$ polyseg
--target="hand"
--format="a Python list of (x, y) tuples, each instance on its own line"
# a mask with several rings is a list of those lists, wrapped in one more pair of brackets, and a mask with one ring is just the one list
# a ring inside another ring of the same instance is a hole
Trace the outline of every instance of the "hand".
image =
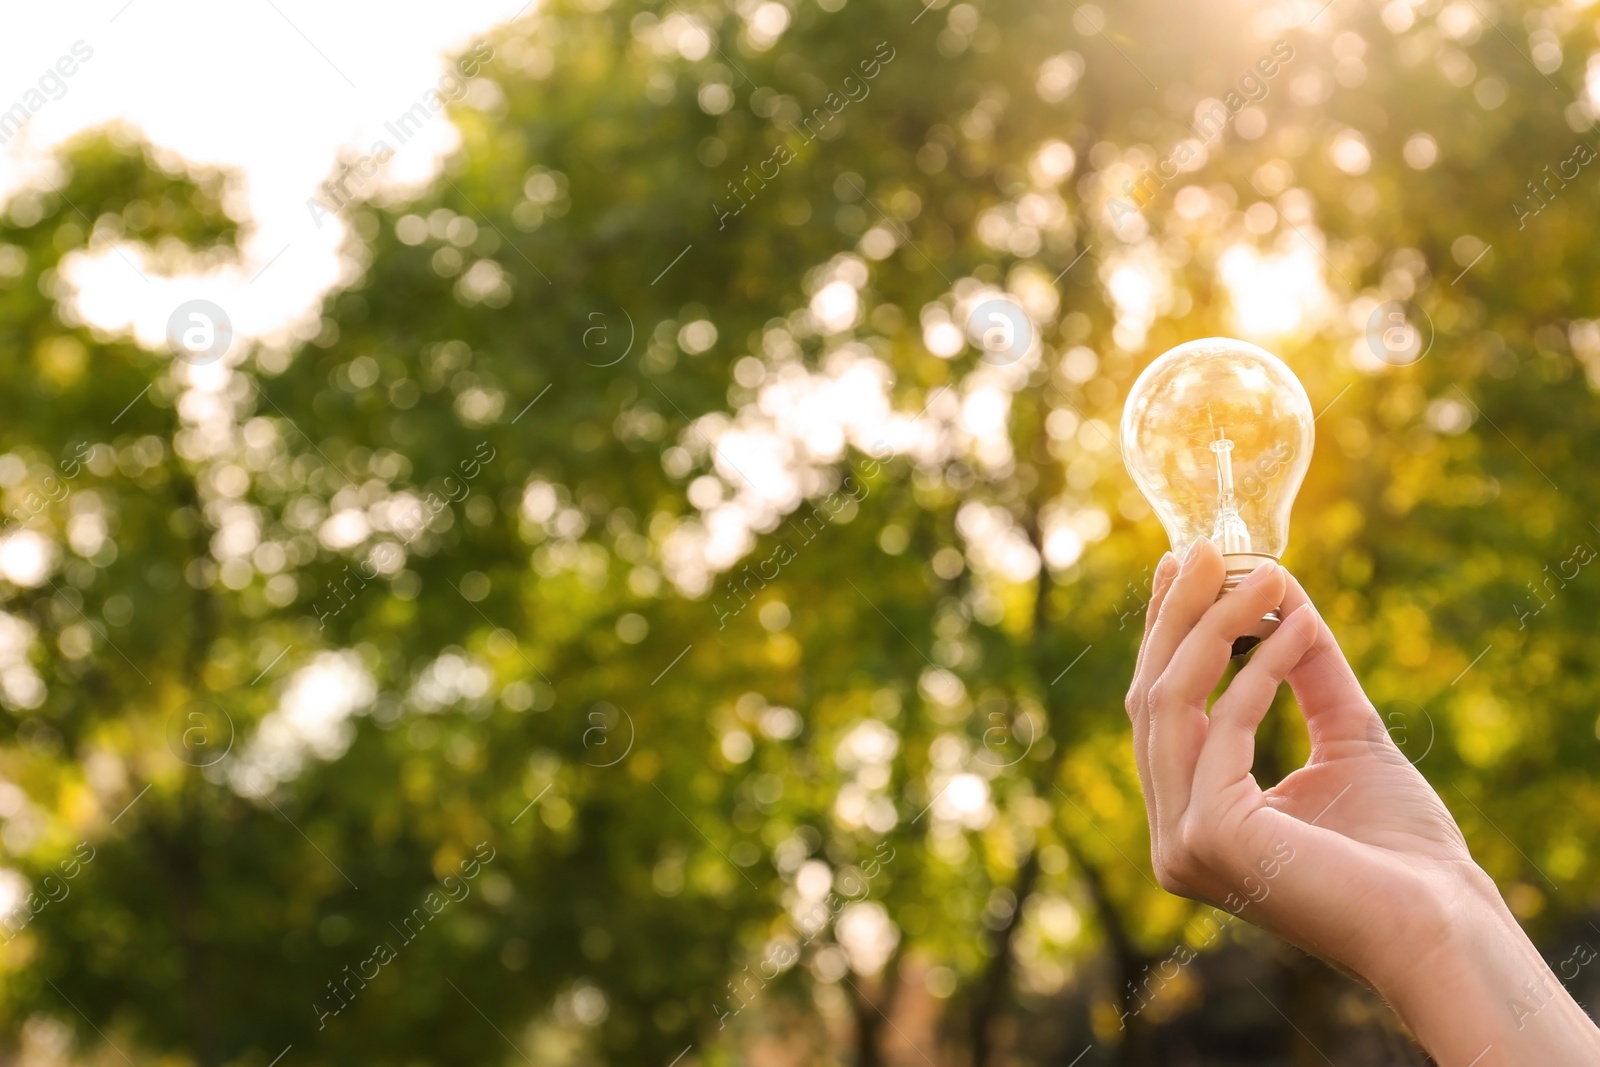
[[(1396, 748), (1325, 623), (1293, 577), (1276, 564), (1265, 564), (1219, 600), (1225, 565), (1216, 547), (1202, 540), (1179, 569), (1170, 554), (1158, 568), (1136, 672), (1127, 703), (1149, 819), (1155, 872), (1167, 890), (1220, 905), (1361, 976), (1392, 1000), (1440, 1062), (1507, 1063), (1495, 1056), (1538, 1052), (1548, 1063), (1585, 1062), (1600, 1050), (1600, 1035), (1562, 989), (1516, 925), (1489, 877), (1473, 862), (1461, 832), (1437, 794)], [(1270, 789), (1262, 790), (1251, 774), (1256, 730), (1285, 679), (1301, 705), (1310, 739), (1310, 761)], [(1274, 607), (1284, 615), (1280, 628), (1261, 644), (1207, 713), (1207, 703), (1229, 663), (1233, 639)], [(1525, 1044), (1534, 1014), (1545, 1019), (1558, 1044)], [(1543, 994), (1520, 1012), (1505, 999), (1528, 998), (1521, 982), (1531, 979)], [(1482, 1002), (1471, 1021), (1460, 1014), (1465, 1005)]]
[[(1128, 708), (1150, 817), (1154, 868), (1165, 889), (1239, 911), (1250, 904), (1250, 918), (1306, 948), (1366, 975), (1401, 948), (1411, 957), (1434, 946), (1446, 916), (1435, 902), (1449, 899), (1476, 868), (1448, 811), (1420, 774), (1395, 748), (1330, 633), (1297, 583), (1278, 565), (1266, 564), (1219, 601), (1224, 569), (1221, 553), (1207, 541), (1199, 543), (1174, 579), (1171, 557), (1159, 568)], [(1310, 762), (1267, 791), (1251, 775), (1256, 730), (1282, 681), (1288, 679), (1304, 711), (1311, 742)], [(1229, 664), (1232, 639), (1280, 604), (1284, 618), (1206, 715), (1207, 700)], [(1318, 872), (1316, 877), (1284, 878), (1295, 865)]]

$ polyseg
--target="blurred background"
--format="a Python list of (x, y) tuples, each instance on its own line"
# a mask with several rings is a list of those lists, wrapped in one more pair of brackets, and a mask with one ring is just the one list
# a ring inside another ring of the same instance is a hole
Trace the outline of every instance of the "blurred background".
[[(1317, 414), (1317, 444), (1284, 557), (1325, 612), (1400, 748), (1433, 783), (1564, 983), (1590, 1009), (1600, 1001), (1600, 878), (1594, 546), (1600, 539), (1595, 124), (1600, 108), (1600, 15), (1583, 4), (1431, 0), (1076, 4), (980, 0), (566, 0), (438, 5), (114, 2), (14, 15), (0, 88), (0, 1059), (19, 1064), (991, 1065), (1424, 1063), (1382, 1004), (1364, 988), (1241, 922), (1157, 888), (1122, 703), (1164, 534), (1122, 467), (1116, 423), (1137, 372), (1175, 343), (1221, 333), (1267, 346), (1300, 376)], [(1305, 759), (1305, 732), (1286, 692), (1262, 729), (1255, 775), (1267, 785)]]

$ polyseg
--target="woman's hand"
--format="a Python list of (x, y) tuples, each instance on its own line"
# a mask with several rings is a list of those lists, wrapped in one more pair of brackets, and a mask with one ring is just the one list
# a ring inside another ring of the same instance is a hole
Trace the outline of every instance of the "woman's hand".
[[(1458, 826), (1436, 793), (1394, 745), (1327, 627), (1293, 577), (1276, 564), (1265, 564), (1219, 600), (1225, 569), (1219, 550), (1204, 540), (1192, 549), (1180, 570), (1169, 554), (1158, 569), (1136, 672), (1127, 702), (1150, 825), (1154, 869), (1167, 890), (1222, 906), (1365, 978), (1394, 1003), (1439, 1062), (1488, 1067), (1538, 1054), (1548, 1063), (1600, 1063), (1600, 1036), (1520, 932), (1489, 877), (1473, 862)], [(1306, 721), (1312, 751), (1307, 765), (1264, 791), (1251, 775), (1256, 730), (1284, 680), (1290, 683)], [(1266, 612), (1280, 606), (1284, 619), (1207, 711), (1207, 702), (1229, 664), (1232, 642)], [(1544, 1031), (1543, 1043), (1528, 1045), (1530, 1031)]]

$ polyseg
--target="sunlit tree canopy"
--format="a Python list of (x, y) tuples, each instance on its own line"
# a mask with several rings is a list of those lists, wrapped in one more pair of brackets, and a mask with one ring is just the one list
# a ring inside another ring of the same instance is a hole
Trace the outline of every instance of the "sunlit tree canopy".
[[(463, 90), (442, 102), (462, 144), (425, 188), (400, 196), (369, 180), (385, 146), (349, 158), (304, 210), (345, 233), (340, 280), (292, 334), (240, 335), (213, 359), (106, 326), (95, 293), (236, 265), (246, 218), (222, 174), (155, 151), (122, 127), (77, 138), (0, 211), (0, 847), (0, 1018), (18, 1063), (134, 1062), (296, 1064), (889, 1064), (1422, 1063), (1376, 996), (1314, 960), (1155, 885), (1123, 701), (1164, 532), (1125, 470), (1117, 428), (1132, 381), (1162, 351), (1195, 337), (1238, 336), (1282, 356), (1312, 401), (1316, 442), (1283, 558), (1319, 603), (1396, 740), (1459, 818), (1475, 853), (1582, 1003), (1600, 989), (1578, 946), (1600, 943), (1595, 636), (1600, 279), (1594, 174), (1600, 20), (1580, 3), (1092, 3), (554, 0), (536, 5), (459, 57)], [(1286, 693), (1263, 728), (1255, 774), (1266, 785), (1304, 760), (1305, 731)]]

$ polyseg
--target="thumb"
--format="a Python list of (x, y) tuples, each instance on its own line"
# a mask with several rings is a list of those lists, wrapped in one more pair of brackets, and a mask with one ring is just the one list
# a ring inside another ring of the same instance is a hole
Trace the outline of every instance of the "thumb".
[(1283, 610), (1293, 612), (1304, 606), (1310, 616), (1304, 623), (1312, 629), (1309, 648), (1286, 677), (1305, 718), (1314, 745), (1336, 740), (1362, 740), (1367, 738), (1376, 713), (1331, 630), (1294, 576), (1288, 573)]

